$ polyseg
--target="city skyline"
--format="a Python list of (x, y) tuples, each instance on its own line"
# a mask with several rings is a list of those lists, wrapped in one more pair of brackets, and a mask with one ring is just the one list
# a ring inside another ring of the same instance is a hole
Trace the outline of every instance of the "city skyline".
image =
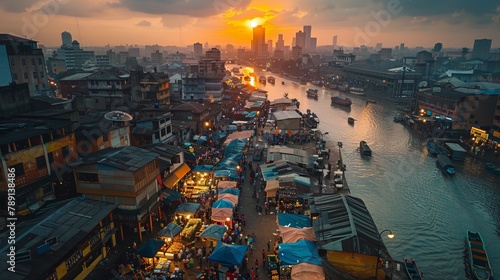
[(492, 49), (500, 47), (500, 6), (491, 0), (478, 3), (442, 1), (436, 3), (429, 1), (409, 1), (387, 0), (354, 1), (340, 0), (333, 2), (325, 0), (303, 1), (297, 0), (274, 4), (259, 0), (240, 0), (190, 1), (159, 3), (155, 1), (121, 0), (106, 3), (95, 0), (81, 2), (64, 0), (33, 1), (7, 1), (0, 3), (0, 22), (3, 33), (9, 33), (35, 40), (46, 46), (61, 46), (61, 32), (68, 31), (83, 46), (128, 45), (132, 44), (174, 46), (184, 47), (197, 42), (208, 42), (212, 45), (224, 45), (228, 43), (249, 48), (253, 26), (262, 25), (266, 30), (266, 38), (276, 41), (278, 34), (284, 34), (285, 45), (292, 45), (292, 37), (306, 25), (310, 25), (318, 46), (331, 45), (333, 36), (338, 35), (338, 45), (347, 47), (363, 45), (372, 46), (382, 42), (384, 47), (393, 47), (403, 43), (408, 47), (422, 46), (428, 48), (440, 41), (445, 48), (473, 47), (474, 39), (483, 38), (492, 39)]

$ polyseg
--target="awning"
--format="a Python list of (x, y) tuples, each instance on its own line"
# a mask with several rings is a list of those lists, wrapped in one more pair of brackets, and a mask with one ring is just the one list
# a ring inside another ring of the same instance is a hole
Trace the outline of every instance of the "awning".
[(266, 186), (265, 190), (267, 198), (268, 197), (274, 197), (279, 189), (279, 180), (270, 180), (266, 182)]
[(182, 197), (182, 195), (176, 191), (173, 190), (168, 188), (166, 188), (162, 190), (160, 195), (163, 199), (163, 203), (166, 204), (167, 204), (178, 199)]
[(185, 163), (182, 163), (179, 167), (172, 172), (163, 182), (164, 186), (171, 189), (175, 184), (187, 174), (190, 170), (189, 166)]

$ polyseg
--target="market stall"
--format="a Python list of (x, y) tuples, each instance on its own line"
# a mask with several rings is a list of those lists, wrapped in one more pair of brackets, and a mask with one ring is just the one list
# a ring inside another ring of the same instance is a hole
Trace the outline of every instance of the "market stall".
[(280, 185), (279, 184), (279, 180), (270, 180), (266, 182), (265, 193), (266, 191), (266, 200), (269, 202), (274, 201), (278, 190), (279, 190)]
[(307, 240), (315, 242), (316, 240), (314, 229), (313, 227), (297, 228), (285, 226), (278, 226), (283, 242), (286, 243), (291, 243), (296, 242), (300, 240)]
[(211, 188), (215, 187), (214, 185), (213, 172), (212, 174), (213, 166), (211, 165), (196, 165), (190, 174), (185, 181), (183, 187), (182, 191), (184, 195), (188, 201), (197, 202), (206, 195)]
[(228, 193), (218, 194), (218, 200), (225, 200), (231, 202), (232, 206), (234, 207), (238, 204), (239, 198), (238, 196), (233, 194)]
[(301, 264), (294, 265), (291, 269), (291, 279), (294, 280), (323, 280), (325, 279), (325, 275), (322, 267), (320, 266), (307, 263), (299, 263)]
[(232, 217), (233, 217), (233, 206), (230, 201), (224, 200), (219, 200), (215, 202), (214, 202), (212, 206), (212, 214), (211, 218), (213, 221), (225, 223), (229, 223), (229, 227), (230, 226), (230, 222)]
[(214, 245), (219, 241), (220, 241), (228, 229), (224, 226), (213, 224), (209, 226), (199, 235), (200, 238), (205, 239), (209, 242), (212, 242), (212, 245)]
[(177, 223), (182, 225), (186, 223), (186, 221), (192, 217), (196, 216), (199, 210), (201, 205), (198, 203), (181, 203), (177, 208), (175, 212), (176, 217), (179, 223)]
[[(150, 239), (138, 248), (136, 252), (138, 256), (142, 257), (141, 261), (145, 266), (145, 271), (151, 273), (161, 273), (161, 271), (168, 271), (170, 265), (170, 261), (160, 251), (163, 246), (165, 246), (165, 242), (160, 239)], [(160, 254), (157, 253), (160, 252)]]
[(219, 189), (236, 188), (237, 186), (237, 182), (235, 181), (219, 181), (217, 187)]
[(194, 240), (198, 232), (201, 228), (202, 227), (202, 223), (201, 219), (197, 218), (190, 218), (180, 234), (181, 240), (188, 243)]
[(239, 266), (241, 265), (246, 253), (248, 249), (248, 245), (237, 245), (231, 244), (233, 245), (222, 243), (224, 242), (219, 241), (216, 246), (213, 250), (212, 254), (210, 254), (209, 259), (211, 261), (216, 262), (223, 266), (228, 267), (232, 267), (236, 265)]

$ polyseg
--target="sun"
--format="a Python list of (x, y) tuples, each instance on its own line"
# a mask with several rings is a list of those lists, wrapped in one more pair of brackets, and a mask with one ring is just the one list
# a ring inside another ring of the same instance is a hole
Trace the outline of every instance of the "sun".
[(252, 28), (254, 28), (259, 25), (259, 19), (255, 18), (253, 19), (248, 21), (248, 26)]

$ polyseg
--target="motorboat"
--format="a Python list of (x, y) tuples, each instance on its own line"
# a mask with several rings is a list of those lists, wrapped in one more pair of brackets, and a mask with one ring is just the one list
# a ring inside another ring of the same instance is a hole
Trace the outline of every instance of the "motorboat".
[(422, 279), (422, 274), (419, 270), (415, 260), (413, 258), (411, 259), (404, 258), (404, 264), (407, 274), (411, 280), (418, 280)]
[(345, 98), (338, 96), (332, 96), (331, 99), (331, 103), (343, 106), (350, 107), (352, 103), (352, 102), (349, 98)]
[(486, 169), (487, 169), (495, 173), (500, 175), (500, 167), (497, 166), (491, 163), (486, 163), (485, 165)]
[(316, 89), (309, 89), (306, 91), (307, 95), (308, 98), (312, 98), (317, 99), (318, 97), (318, 90)]
[(338, 87), (338, 90), (341, 91), (345, 92), (349, 91), (349, 87), (348, 83), (342, 83), (344, 84), (340, 84)]
[(353, 125), (354, 125), (355, 119), (351, 117), (348, 117), (348, 121), (347, 119), (348, 123), (348, 124)]
[(273, 76), (269, 76), (268, 78), (267, 76), (267, 82), (272, 83), (270, 84), (275, 84), (275, 78)]
[(351, 94), (360, 95), (364, 95), (365, 93), (364, 94), (364, 90), (363, 88), (355, 87), (351, 87), (350, 86), (349, 91)]
[(444, 173), (448, 175), (452, 175), (455, 174), (455, 168), (453, 164), (447, 155), (439, 154), (438, 153), (436, 163), (440, 170)]
[(363, 156), (372, 156), (372, 151), (370, 147), (368, 145), (366, 141), (360, 141), (360, 148), (359, 146), (360, 154)]
[(259, 82), (265, 84), (266, 84), (266, 77), (264, 76), (260, 76), (259, 78)]

